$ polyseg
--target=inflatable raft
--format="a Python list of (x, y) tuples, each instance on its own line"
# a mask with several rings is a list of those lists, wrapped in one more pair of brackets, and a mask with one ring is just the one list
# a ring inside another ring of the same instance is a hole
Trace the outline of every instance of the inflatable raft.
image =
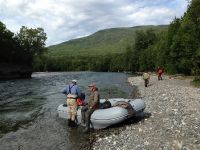
[[(121, 122), (131, 117), (136, 116), (142, 112), (145, 108), (145, 104), (143, 100), (139, 99), (131, 99), (115, 98), (111, 98), (113, 99), (108, 99), (111, 103), (112, 107), (111, 108), (103, 109), (99, 109), (95, 110), (91, 116), (91, 128), (98, 129), (105, 128), (114, 124), (120, 123)], [(60, 104), (57, 109), (58, 115), (60, 118), (66, 118), (67, 120), (67, 111), (68, 107), (64, 104)], [(121, 103), (119, 102), (124, 102), (128, 104), (131, 108), (133, 113), (130, 114), (130, 112), (128, 109), (121, 107), (115, 105)], [(81, 110), (82, 106), (79, 106), (77, 113), (77, 124), (80, 124), (81, 122)], [(105, 102), (106, 101), (105, 99), (101, 99), (100, 102), (101, 103)]]

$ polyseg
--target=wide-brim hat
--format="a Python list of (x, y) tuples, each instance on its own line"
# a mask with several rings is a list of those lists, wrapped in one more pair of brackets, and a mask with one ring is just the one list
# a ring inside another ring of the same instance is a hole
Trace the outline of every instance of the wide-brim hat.
[(89, 87), (95, 87), (97, 86), (93, 83), (92, 83), (87, 86)]
[(72, 81), (73, 83), (77, 83), (77, 80), (73, 79)]

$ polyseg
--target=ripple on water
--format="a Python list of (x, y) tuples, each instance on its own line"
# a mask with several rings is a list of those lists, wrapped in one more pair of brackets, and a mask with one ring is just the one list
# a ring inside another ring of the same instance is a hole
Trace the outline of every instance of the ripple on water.
[(90, 83), (94, 83), (98, 86), (101, 98), (108, 98), (121, 97), (128, 98), (133, 89), (126, 83), (127, 75), (122, 73), (80, 72), (63, 72), (61, 73), (57, 72), (55, 73), (34, 73), (31, 79), (23, 79), (1, 82), (0, 85), (0, 132), (0, 149), (40, 149), (67, 149), (75, 148), (87, 149), (91, 147), (97, 133), (102, 131), (95, 131), (90, 134), (82, 134), (82, 127), (78, 127), (74, 129), (68, 129), (66, 120), (57, 117), (56, 109), (59, 104), (64, 103), (66, 97), (59, 92), (73, 79), (77, 79), (82, 92), (86, 93), (86, 99), (87, 97), (87, 85)]

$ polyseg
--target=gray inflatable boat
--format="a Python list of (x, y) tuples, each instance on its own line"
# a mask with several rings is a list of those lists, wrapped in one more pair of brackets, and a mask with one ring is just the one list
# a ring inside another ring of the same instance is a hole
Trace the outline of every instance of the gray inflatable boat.
[[(91, 128), (98, 129), (105, 128), (114, 124), (120, 123), (121, 122), (131, 117), (136, 116), (142, 112), (145, 108), (145, 104), (143, 100), (139, 99), (133, 99), (115, 98), (111, 98), (113, 99), (108, 99), (111, 103), (112, 106), (116, 106), (115, 105), (120, 103), (121, 101), (122, 103), (124, 102), (128, 103), (131, 108), (133, 113), (130, 114), (129, 110), (125, 108), (121, 107), (118, 106), (105, 109), (99, 109), (95, 110), (91, 116)], [(60, 105), (59, 105), (57, 109), (58, 115), (60, 118), (64, 118), (67, 119), (67, 111), (68, 107), (66, 105), (62, 104)], [(77, 123), (80, 124), (81, 122), (81, 110), (82, 106), (81, 105), (78, 109), (77, 114)], [(101, 99), (100, 102), (101, 103), (105, 102), (106, 101), (105, 99)]]

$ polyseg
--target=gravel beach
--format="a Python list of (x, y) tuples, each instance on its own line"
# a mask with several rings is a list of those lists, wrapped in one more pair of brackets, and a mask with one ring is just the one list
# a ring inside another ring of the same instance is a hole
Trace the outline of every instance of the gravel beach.
[(98, 136), (93, 144), (92, 149), (98, 149), (105, 150), (109, 149), (114, 150), (146, 149), (153, 150), (151, 149), (168, 150), (199, 150), (200, 148), (200, 88), (197, 88), (190, 86), (190, 79), (186, 79), (175, 77), (164, 76), (163, 80), (159, 81), (157, 80), (157, 76), (151, 75), (149, 86), (145, 87), (141, 76), (131, 77), (128, 78), (128, 82), (133, 86), (136, 86), (138, 90), (138, 94), (135, 94), (136, 96), (141, 98), (145, 101), (146, 107), (144, 115), (149, 113), (148, 117), (144, 117), (138, 121), (130, 124), (126, 124), (122, 127), (119, 127), (118, 132), (112, 134), (106, 135), (102, 137)]

